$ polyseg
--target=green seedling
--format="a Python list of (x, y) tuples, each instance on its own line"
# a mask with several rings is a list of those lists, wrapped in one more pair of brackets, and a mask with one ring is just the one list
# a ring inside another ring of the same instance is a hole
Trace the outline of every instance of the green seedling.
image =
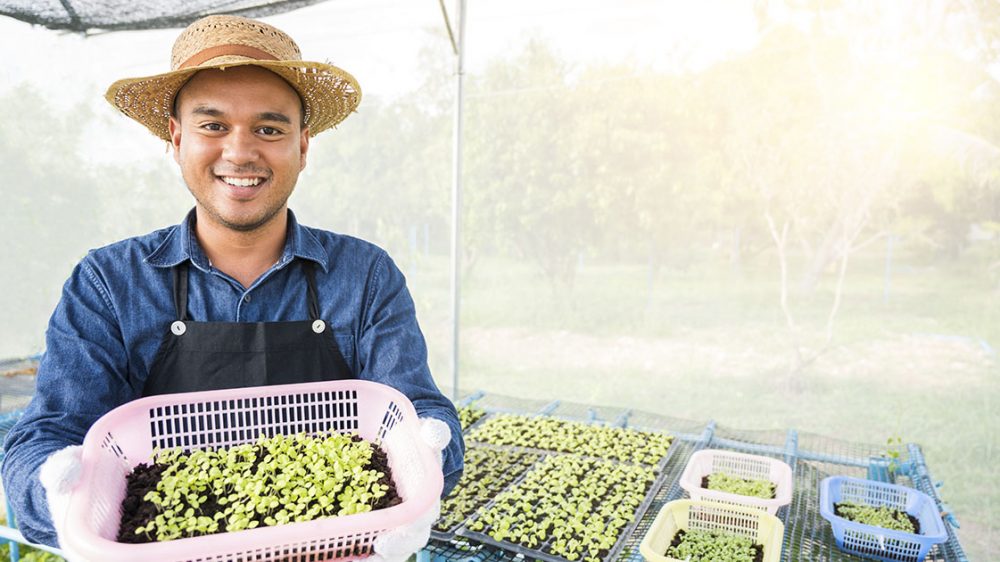
[(720, 491), (744, 496), (755, 497), (765, 499), (772, 499), (775, 497), (776, 487), (774, 483), (763, 479), (746, 479), (733, 476), (720, 472), (716, 472), (708, 475), (708, 489)]
[(874, 506), (851, 502), (842, 502), (835, 505), (837, 515), (846, 519), (857, 523), (879, 527), (890, 530), (900, 531), (914, 534), (916, 530), (905, 512), (886, 506)]
[[(134, 531), (148, 540), (160, 541), (305, 521), (327, 516), (346, 515), (371, 511), (389, 490), (384, 473), (369, 467), (375, 451), (372, 444), (349, 434), (329, 433), (314, 435), (303, 435), (262, 437), (256, 442), (215, 450), (182, 451), (178, 449), (155, 452), (154, 463), (163, 469), (156, 487), (140, 498), (155, 516)], [(205, 512), (206, 506), (212, 506), (212, 512)]]
[(761, 546), (756, 544), (750, 538), (720, 531), (679, 531), (672, 544), (665, 552), (665, 556), (689, 562), (754, 562), (756, 551)]

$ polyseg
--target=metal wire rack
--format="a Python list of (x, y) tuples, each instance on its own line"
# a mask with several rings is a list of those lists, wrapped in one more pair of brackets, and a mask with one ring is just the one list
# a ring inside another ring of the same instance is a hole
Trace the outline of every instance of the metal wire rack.
[(0, 360), (0, 414), (11, 413), (23, 409), (27, 405), (35, 391), (35, 379), (34, 375), (37, 369), (39, 356)]
[[(616, 562), (643, 562), (638, 547), (660, 508), (668, 502), (686, 496), (679, 484), (680, 476), (691, 455), (704, 448), (726, 449), (782, 459), (792, 467), (795, 477), (792, 505), (779, 509), (777, 516), (786, 524), (781, 562), (855, 562), (863, 559), (842, 552), (836, 546), (829, 524), (819, 513), (819, 482), (828, 475), (846, 475), (893, 482), (913, 487), (931, 496), (945, 513), (950, 510), (939, 499), (919, 445), (909, 443), (899, 451), (899, 457), (893, 460), (887, 456), (885, 447), (854, 442), (791, 430), (749, 431), (721, 426), (711, 421), (704, 423), (637, 411), (585, 405), (570, 402), (530, 400), (478, 392), (462, 398), (460, 405), (472, 403), (490, 413), (501, 412), (528, 415), (544, 415), (585, 422), (666, 432), (674, 436), (673, 451), (663, 470), (663, 484), (623, 545)], [(451, 541), (433, 540), (418, 557), (418, 562), (435, 561), (502, 562), (527, 559), (523, 554), (462, 538)], [(947, 525), (949, 539), (935, 547), (926, 558), (926, 562), (969, 562), (951, 525)]]

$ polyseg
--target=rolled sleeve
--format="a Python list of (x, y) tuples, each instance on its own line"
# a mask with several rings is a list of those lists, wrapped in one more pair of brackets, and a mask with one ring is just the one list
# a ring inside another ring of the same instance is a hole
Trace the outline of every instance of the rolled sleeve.
[(463, 471), (464, 444), (458, 415), (454, 405), (436, 386), (428, 368), (426, 343), (417, 321), (413, 301), (406, 287), (403, 274), (383, 251), (375, 261), (370, 273), (358, 350), (361, 370), (358, 377), (394, 387), (410, 399), (420, 417), (434, 417), (447, 424), (451, 431), (451, 440), (443, 452), (443, 474), (445, 484), (442, 497), (448, 494), (457, 483)]

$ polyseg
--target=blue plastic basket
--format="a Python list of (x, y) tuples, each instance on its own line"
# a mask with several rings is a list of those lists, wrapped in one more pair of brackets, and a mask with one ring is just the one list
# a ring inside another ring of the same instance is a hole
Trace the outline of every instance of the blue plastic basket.
[[(898, 485), (850, 477), (834, 476), (823, 479), (820, 486), (820, 514), (830, 522), (837, 546), (846, 552), (857, 554), (889, 562), (922, 562), (934, 545), (943, 542), (947, 539), (946, 529), (933, 499), (918, 490)], [(903, 511), (917, 519), (920, 525), (920, 535), (852, 522), (834, 514), (834, 504), (845, 501), (866, 504), (877, 507), (885, 506)]]

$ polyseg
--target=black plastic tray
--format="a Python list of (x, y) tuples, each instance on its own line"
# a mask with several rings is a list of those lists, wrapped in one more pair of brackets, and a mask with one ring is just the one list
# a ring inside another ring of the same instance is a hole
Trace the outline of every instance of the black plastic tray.
[[(477, 449), (498, 450), (506, 452), (529, 453), (538, 455), (537, 459), (529, 465), (515, 478), (504, 487), (496, 491), (494, 497), (502, 493), (518, 483), (541, 462), (551, 453), (540, 453), (536, 451), (524, 449), (511, 449), (501, 446), (479, 443), (470, 446)], [(449, 541), (456, 537), (456, 531), (462, 528), (464, 524), (474, 517), (483, 509), (492, 504), (492, 499), (488, 499), (481, 504), (476, 506), (463, 520), (451, 527), (446, 531), (442, 531), (432, 528), (431, 533), (431, 537), (437, 540)]]
[[(618, 460), (579, 454), (571, 452), (512, 445), (499, 445), (482, 441), (477, 441), (470, 438), (471, 432), (488, 420), (500, 415), (522, 415), (505, 412), (501, 413), (489, 412), (465, 429), (462, 435), (466, 437), (466, 443), (478, 447), (489, 447), (497, 449), (530, 452), (546, 455), (561, 454), (573, 455), (583, 459), (613, 462), (624, 464), (640, 464), (654, 467), (654, 472), (658, 474), (662, 473), (671, 456), (674, 444), (678, 437), (670, 432), (663, 431), (659, 432), (671, 436), (671, 443), (665, 455), (654, 465), (649, 465)], [(563, 421), (588, 424), (582, 421), (553, 417), (558, 420)], [(649, 431), (647, 430), (635, 429), (639, 431)]]
[[(608, 562), (616, 560), (631, 535), (654, 500), (657, 494), (667, 479), (667, 473), (661, 469), (646, 492), (644, 499), (633, 513), (632, 521), (620, 532), (613, 546), (603, 558), (601, 562)], [(470, 539), (480, 543), (500, 548), (510, 552), (521, 554), (527, 558), (541, 560), (548, 562), (570, 562), (565, 558), (548, 553), (541, 550), (528, 548), (516, 543), (495, 540), (487, 534), (470, 530), (463, 524), (454, 535)], [(479, 514), (493, 506), (492, 500), (485, 506), (479, 509), (473, 517), (466, 520), (468, 524), (478, 519)], [(553, 456), (575, 456), (589, 460), (595, 459), (565, 453), (549, 453)], [(520, 483), (530, 471), (526, 472), (507, 488), (510, 488)], [(672, 443), (664, 458), (668, 461), (674, 448)], [(605, 459), (596, 459), (605, 462), (620, 464), (631, 464)], [(550, 544), (553, 538), (544, 541), (546, 545)], [(666, 461), (661, 461), (659, 467), (664, 465)]]

